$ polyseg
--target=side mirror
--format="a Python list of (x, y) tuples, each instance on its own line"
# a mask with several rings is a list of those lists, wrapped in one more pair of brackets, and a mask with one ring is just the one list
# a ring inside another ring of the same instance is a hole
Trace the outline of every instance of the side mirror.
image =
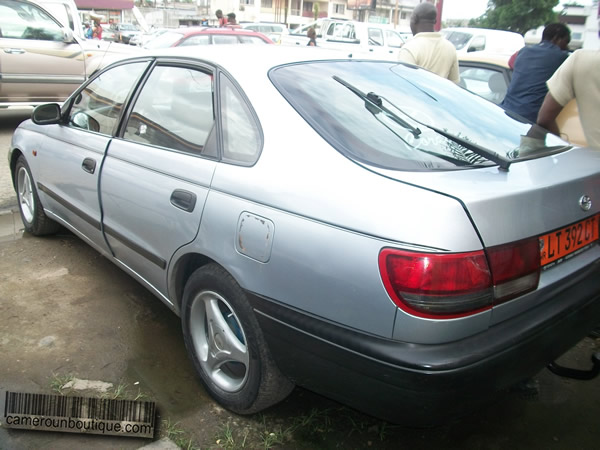
[(46, 104), (37, 106), (34, 110), (32, 114), (32, 121), (36, 124), (40, 125), (53, 124), (59, 123), (61, 119), (61, 111), (60, 106), (56, 103)]

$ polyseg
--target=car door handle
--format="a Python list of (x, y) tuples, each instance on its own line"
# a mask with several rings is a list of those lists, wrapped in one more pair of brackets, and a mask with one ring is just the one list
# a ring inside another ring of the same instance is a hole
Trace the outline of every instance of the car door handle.
[(172, 205), (187, 212), (191, 212), (194, 210), (197, 198), (195, 194), (191, 192), (179, 189), (176, 189), (171, 195), (170, 201)]
[(96, 162), (94, 159), (90, 158), (85, 158), (83, 161), (82, 166), (83, 170), (91, 174), (94, 174), (96, 166)]
[(25, 52), (25, 50), (20, 48), (5, 48), (4, 51), (5, 53), (10, 54), (24, 54)]

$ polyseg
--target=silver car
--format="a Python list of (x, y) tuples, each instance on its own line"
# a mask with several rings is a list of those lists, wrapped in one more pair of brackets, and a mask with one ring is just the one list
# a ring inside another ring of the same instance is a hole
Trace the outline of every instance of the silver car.
[(355, 60), (319, 49), (256, 46), (241, 53), (237, 46), (168, 49), (115, 63), (80, 87), (62, 106), (50, 104), (38, 107), (15, 131), (8, 156), (25, 229), (35, 235), (50, 234), (65, 226), (140, 282), (181, 317), (186, 346), (205, 389), (223, 406), (242, 415), (257, 412), (284, 399), (297, 384), (379, 417), (406, 424), (436, 424), (472, 411), (523, 379), (533, 375), (581, 340), (600, 320), (600, 151), (574, 147), (541, 129), (509, 117), (501, 108), (425, 70), (389, 61)]

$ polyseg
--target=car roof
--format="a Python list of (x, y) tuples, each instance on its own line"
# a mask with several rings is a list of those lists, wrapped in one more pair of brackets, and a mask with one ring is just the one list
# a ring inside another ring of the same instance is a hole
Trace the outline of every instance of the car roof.
[[(346, 60), (350, 59), (346, 53), (342, 51), (303, 46), (295, 47), (287, 46), (265, 45), (247, 46), (242, 53), (239, 45), (229, 44), (214, 46), (202, 46), (201, 53), (196, 46), (181, 47), (147, 50), (145, 54), (150, 56), (179, 57), (206, 62), (221, 66), (228, 70), (254, 71), (254, 69), (264, 71), (276, 66), (298, 62), (304, 62), (318, 60)], [(136, 54), (132, 58), (140, 55)]]
[(249, 30), (237, 27), (204, 27), (201, 26), (197, 27), (192, 27), (169, 29), (172, 31), (180, 33), (187, 37), (188, 36), (199, 34), (224, 34), (247, 35), (261, 35), (261, 33), (251, 30)]
[(511, 55), (481, 51), (479, 52), (473, 52), (462, 54), (458, 54), (458, 58), (459, 62), (471, 62), (486, 63), (495, 65), (500, 66), (504, 68), (509, 68), (508, 62)]

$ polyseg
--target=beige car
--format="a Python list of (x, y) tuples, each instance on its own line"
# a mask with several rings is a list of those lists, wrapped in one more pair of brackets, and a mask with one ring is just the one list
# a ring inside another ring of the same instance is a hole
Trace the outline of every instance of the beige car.
[[(0, 108), (30, 106), (51, 102), (62, 102), (90, 75), (108, 63), (114, 61), (118, 55), (129, 53), (133, 47), (98, 41), (87, 40), (75, 35), (74, 30), (64, 25), (37, 3), (26, 0), (0, 0)], [(126, 52), (119, 47), (127, 48)]]
[[(512, 76), (512, 71), (508, 65), (510, 55), (476, 52), (458, 56), (461, 75), (461, 85), (467, 89), (497, 104), (501, 103), (505, 96)], [(572, 100), (563, 109), (557, 119), (561, 137), (573, 144), (584, 146), (588, 145), (580, 122), (576, 101)]]

